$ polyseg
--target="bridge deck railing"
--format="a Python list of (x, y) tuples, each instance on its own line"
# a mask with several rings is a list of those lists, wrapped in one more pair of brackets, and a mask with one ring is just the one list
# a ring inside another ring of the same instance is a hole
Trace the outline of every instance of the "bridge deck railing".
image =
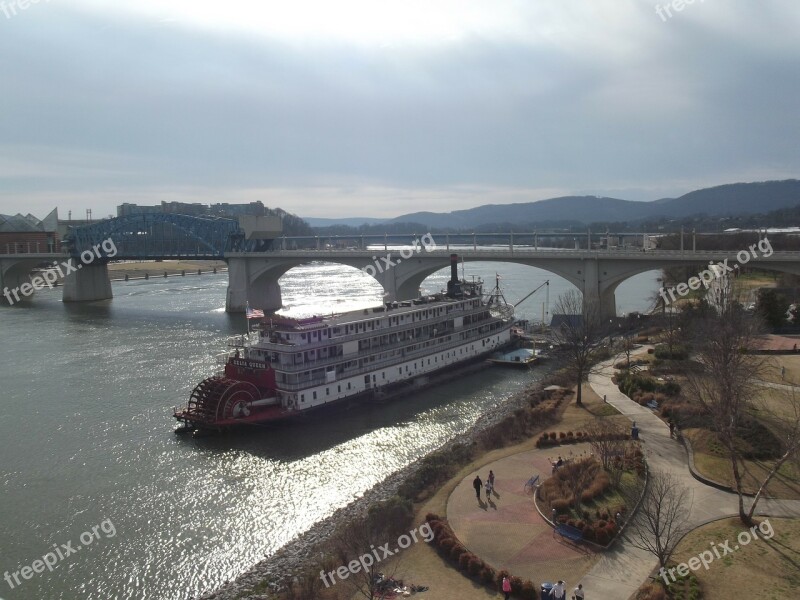
[[(483, 257), (492, 258), (502, 254), (523, 257), (544, 258), (548, 257), (591, 258), (613, 257), (642, 259), (655, 258), (677, 258), (687, 260), (695, 259), (699, 261), (720, 260), (727, 258), (735, 258), (739, 250), (655, 250), (629, 249), (592, 250), (580, 249), (519, 247), (498, 246), (491, 248), (481, 247), (476, 250), (469, 248), (455, 248), (448, 249), (440, 247), (416, 252), (412, 257), (419, 258), (426, 256), (439, 258), (449, 256), (451, 250), (469, 258)], [(383, 252), (395, 252), (411, 247), (395, 245), (387, 249), (379, 248), (349, 248), (345, 249), (331, 248), (318, 249), (310, 248), (269, 250), (261, 252), (228, 252), (225, 257), (261, 255), (265, 256), (306, 257), (320, 259), (326, 256), (339, 258), (371, 256)], [(757, 255), (757, 260), (800, 260), (800, 251), (776, 251), (769, 256)]]
[(38, 242), (12, 242), (10, 243), (0, 244), (0, 254), (12, 255), (27, 254), (62, 254), (64, 250), (59, 250), (50, 244)]

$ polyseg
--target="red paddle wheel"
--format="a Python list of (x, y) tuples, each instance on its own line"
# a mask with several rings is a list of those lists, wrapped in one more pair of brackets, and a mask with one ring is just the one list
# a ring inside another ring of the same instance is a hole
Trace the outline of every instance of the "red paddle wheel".
[(194, 425), (215, 425), (221, 422), (249, 416), (250, 412), (250, 403), (259, 399), (261, 395), (258, 388), (252, 383), (233, 379), (222, 376), (214, 376), (204, 380), (193, 389), (187, 406), (178, 417), (186, 423)]

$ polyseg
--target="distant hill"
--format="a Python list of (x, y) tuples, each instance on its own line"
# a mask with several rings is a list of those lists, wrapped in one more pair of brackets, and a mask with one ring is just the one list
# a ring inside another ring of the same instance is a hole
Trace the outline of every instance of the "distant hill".
[(658, 200), (651, 203), (655, 216), (681, 217), (702, 213), (721, 216), (733, 216), (769, 212), (780, 209), (792, 207), (800, 203), (800, 181), (793, 180), (729, 184), (693, 191), (678, 198)]
[(391, 219), (386, 219), (363, 217), (337, 218), (323, 218), (305, 217), (304, 220), (312, 227), (328, 227), (338, 225), (345, 225), (351, 227), (358, 227), (365, 224), (370, 225), (383, 223), (388, 221)]
[(453, 228), (458, 229), (479, 227), (491, 223), (516, 223), (523, 224), (561, 221), (575, 223), (587, 223), (601, 221), (622, 221), (647, 217), (651, 214), (649, 203), (624, 200), (614, 198), (590, 196), (568, 196), (526, 203), (488, 205), (447, 213), (420, 212), (403, 215), (392, 220), (394, 222), (419, 222), (431, 227)]
[(569, 196), (526, 203), (504, 204), (492, 204), (446, 213), (420, 212), (401, 215), (389, 221), (394, 223), (407, 222), (422, 223), (429, 227), (461, 229), (476, 228), (490, 224), (503, 224), (530, 225), (558, 222), (581, 224), (604, 222), (629, 222), (662, 217), (679, 218), (700, 214), (724, 216), (734, 216), (767, 212), (800, 204), (800, 181), (793, 180), (730, 184), (694, 191), (677, 198), (667, 198), (651, 202), (632, 201), (606, 197), (586, 196)]

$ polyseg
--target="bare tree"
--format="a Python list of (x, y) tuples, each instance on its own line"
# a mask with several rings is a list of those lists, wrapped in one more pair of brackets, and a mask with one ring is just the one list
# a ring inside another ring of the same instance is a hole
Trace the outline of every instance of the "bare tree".
[(632, 545), (654, 555), (662, 568), (666, 566), (681, 539), (692, 529), (689, 523), (689, 515), (691, 511), (693, 499), (690, 490), (678, 482), (671, 474), (651, 471), (644, 491), (641, 480), (623, 487), (622, 494), (628, 506), (634, 507), (641, 497), (641, 503), (626, 530), (625, 537)]
[(760, 485), (753, 499), (747, 515), (747, 521), (751, 522), (757, 505), (771, 482), (785, 464), (794, 463), (800, 468), (800, 423), (800, 399), (794, 388), (779, 394), (779, 401), (777, 406), (768, 406), (766, 402), (762, 401), (757, 402), (760, 420), (767, 426), (783, 445), (781, 455), (777, 458)]
[[(392, 595), (391, 586), (387, 585), (385, 580), (393, 576), (399, 568), (400, 560), (397, 546), (392, 549), (392, 539), (403, 549), (412, 543), (407, 533), (415, 536), (417, 532), (408, 530), (413, 518), (413, 504), (409, 501), (396, 496), (371, 507), (361, 520), (354, 520), (337, 532), (333, 540), (333, 553), (340, 565), (336, 570), (341, 583), (339, 585), (349, 591), (348, 599), (354, 596), (362, 597), (368, 600), (381, 599)], [(409, 541), (404, 545), (400, 541), (403, 537)], [(324, 582), (326, 573), (322, 572), (320, 577)]]
[(349, 527), (338, 533), (334, 541), (335, 555), (341, 562), (342, 574), (346, 574), (339, 585), (350, 589), (349, 597), (356, 596), (369, 600), (386, 598), (389, 592), (380, 585), (382, 573), (384, 578), (394, 576), (400, 564), (396, 558), (388, 562), (381, 562), (383, 551), (376, 551), (392, 538), (387, 537), (387, 531), (378, 531), (366, 520), (353, 523)]
[(330, 592), (326, 593), (324, 584), (319, 575), (312, 571), (308, 571), (296, 576), (290, 575), (284, 580), (283, 587), (286, 591), (282, 597), (286, 600), (319, 600), (333, 597)]
[(694, 366), (685, 372), (689, 390), (692, 396), (709, 414), (719, 442), (724, 446), (730, 461), (735, 490), (738, 494), (740, 519), (746, 524), (750, 524), (752, 512), (745, 511), (743, 476), (743, 459), (740, 446), (737, 442), (737, 432), (745, 420), (750, 399), (757, 396), (758, 384), (765, 367), (764, 358), (747, 351), (755, 346), (762, 331), (759, 321), (744, 310), (739, 301), (739, 294), (731, 279), (724, 278), (714, 282), (707, 295), (708, 302), (713, 310), (704, 311), (693, 327), (697, 335), (693, 345), (696, 353)]
[(590, 373), (598, 351), (605, 344), (605, 336), (609, 328), (601, 316), (599, 303), (591, 300), (585, 302), (582, 295), (576, 290), (571, 290), (559, 296), (556, 301), (553, 312), (562, 316), (562, 320), (553, 328), (552, 335), (567, 368), (576, 381), (577, 386), (576, 405), (582, 405), (582, 385)]
[(626, 367), (629, 369), (631, 365), (631, 355), (632, 351), (637, 347), (630, 335), (626, 335), (622, 341), (621, 347), (623, 352), (626, 356)]
[(586, 425), (585, 430), (589, 437), (589, 441), (593, 454), (598, 457), (603, 468), (610, 476), (614, 487), (618, 487), (625, 468), (626, 453), (633, 442), (629, 439), (628, 426), (607, 417), (594, 419)]
[(562, 480), (573, 498), (575, 509), (580, 509), (582, 503), (581, 496), (589, 487), (594, 481), (598, 473), (600, 466), (592, 456), (561, 467), (557, 472), (557, 477)]

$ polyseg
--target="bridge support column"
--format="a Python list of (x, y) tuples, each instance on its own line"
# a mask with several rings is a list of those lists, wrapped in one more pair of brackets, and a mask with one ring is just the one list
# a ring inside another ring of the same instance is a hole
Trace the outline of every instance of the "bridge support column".
[(615, 293), (614, 290), (607, 290), (600, 295), (600, 313), (601, 317), (611, 319), (617, 317)]
[(614, 287), (603, 290), (601, 286), (599, 269), (600, 269), (598, 262), (592, 259), (583, 260), (584, 282), (583, 292), (584, 308), (590, 303), (596, 303), (599, 310), (599, 316), (604, 319), (610, 319), (616, 317), (616, 305)]
[(251, 260), (246, 258), (230, 258), (228, 262), (228, 271), (229, 281), (226, 299), (226, 313), (245, 313), (248, 300), (252, 309), (259, 309), (269, 312), (279, 310), (282, 306), (282, 299), (280, 287), (277, 278), (273, 279), (264, 274), (253, 282), (250, 270)]
[(78, 270), (66, 276), (64, 282), (63, 294), (62, 298), (64, 302), (84, 302), (111, 299), (113, 295), (108, 272), (107, 264), (82, 264)]
[(397, 275), (394, 268), (390, 268), (385, 270), (376, 277), (383, 288), (384, 292), (384, 302), (392, 302), (404, 299), (398, 297), (397, 288)]

